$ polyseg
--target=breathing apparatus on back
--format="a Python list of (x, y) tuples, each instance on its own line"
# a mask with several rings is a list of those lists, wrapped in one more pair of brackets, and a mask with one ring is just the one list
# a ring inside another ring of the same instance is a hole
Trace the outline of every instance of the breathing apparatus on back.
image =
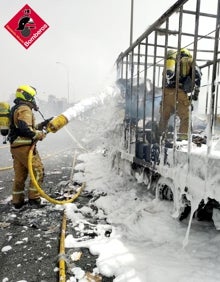
[(15, 127), (13, 117), (15, 110), (21, 105), (27, 105), (31, 108), (40, 113), (44, 120), (41, 124), (41, 129), (42, 131), (44, 126), (46, 129), (46, 126), (51, 119), (45, 120), (41, 112), (40, 112), (35, 100), (36, 90), (34, 87), (27, 85), (22, 85), (17, 88), (15, 95), (14, 106), (10, 107), (10, 104), (6, 102), (0, 102), (0, 132), (3, 137), (4, 137), (3, 144), (7, 144), (7, 140), (11, 141), (12, 138), (13, 140), (13, 131), (16, 131)]
[(67, 118), (63, 115), (62, 114), (54, 118), (46, 119), (44, 117), (36, 103), (34, 96), (36, 95), (36, 89), (33, 87), (27, 85), (23, 85), (17, 89), (16, 96), (16, 98), (18, 98), (22, 100), (23, 101), (30, 102), (32, 105), (34, 110), (39, 112), (39, 113), (42, 117), (44, 120), (45, 121), (41, 123), (42, 130), (46, 133), (52, 132), (54, 133), (68, 123), (68, 122)]
[[(185, 77), (189, 75), (192, 64), (192, 57), (188, 49), (184, 48), (183, 47), (180, 51), (180, 77)], [(176, 69), (176, 67), (177, 51), (173, 50), (168, 50), (166, 60), (166, 78), (169, 85), (169, 81), (170, 81), (174, 78)]]
[(7, 142), (7, 135), (9, 134), (10, 120), (10, 104), (6, 102), (0, 102), (0, 132), (3, 137), (3, 144), (6, 144)]
[(11, 108), (9, 103), (5, 102), (0, 102), (0, 132), (4, 139), (3, 140), (3, 144), (7, 144), (7, 136), (9, 135), (12, 117), (15, 108), (16, 108), (20, 101), (22, 101), (25, 103), (31, 103), (32, 107), (36, 110), (37, 110), (37, 106), (34, 97), (36, 93), (36, 89), (28, 85), (22, 85), (16, 90), (15, 99), (14, 101), (16, 105)]
[(170, 87), (174, 85), (175, 83), (175, 77), (176, 59), (177, 54), (176, 50), (168, 50), (167, 53), (165, 64), (166, 74), (165, 72), (166, 80), (166, 84), (165, 82), (166, 87)]
[(27, 85), (22, 85), (17, 88), (14, 101), (15, 105), (10, 108), (10, 104), (6, 102), (0, 102), (0, 133), (5, 137), (3, 142), (5, 145), (10, 138), (10, 132), (12, 132), (11, 128), (13, 127), (13, 115), (15, 111), (19, 106), (19, 105), (24, 104), (28, 105), (36, 111), (41, 115), (44, 121), (39, 124), (40, 127), (36, 129), (42, 130), (44, 134), (51, 132), (54, 133), (66, 125), (69, 121), (68, 116), (64, 113), (60, 115), (49, 119), (45, 119), (39, 108), (36, 103), (35, 96), (37, 92), (35, 88), (31, 86)]

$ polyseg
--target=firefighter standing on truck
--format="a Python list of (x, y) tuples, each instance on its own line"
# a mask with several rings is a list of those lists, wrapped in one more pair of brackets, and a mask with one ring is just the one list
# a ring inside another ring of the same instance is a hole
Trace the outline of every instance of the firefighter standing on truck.
[[(38, 111), (35, 99), (36, 91), (34, 87), (27, 85), (21, 85), (16, 91), (16, 98), (14, 101), (15, 105), (11, 109), (11, 120), (9, 136), (8, 138), (10, 142), (10, 147), (13, 160), (14, 174), (14, 179), (12, 195), (12, 203), (15, 209), (20, 209), (26, 204), (25, 199), (25, 182), (28, 176), (28, 159), (29, 151), (32, 145), (39, 140), (43, 140), (46, 135), (43, 129), (51, 119), (46, 120), (38, 125), (35, 125), (35, 119), (32, 110)], [(32, 162), (33, 170), (36, 179), (39, 184), (43, 183), (44, 172), (44, 168), (35, 144)], [(30, 179), (27, 196), (28, 196), (28, 203), (34, 207), (41, 207), (41, 200), (40, 195)]]
[(175, 113), (175, 107), (180, 120), (180, 125), (179, 129), (178, 140), (188, 139), (189, 114), (190, 96), (188, 96), (188, 93), (193, 93), (192, 97), (193, 101), (198, 99), (199, 91), (201, 80), (201, 72), (197, 65), (195, 68), (195, 79), (194, 84), (192, 80), (193, 68), (193, 59), (188, 49), (182, 48), (180, 51), (180, 62), (179, 75), (178, 90), (176, 94), (176, 90), (177, 79), (176, 73), (177, 65), (176, 60), (177, 52), (173, 50), (169, 50), (167, 55), (166, 62), (166, 72), (165, 85), (164, 90), (163, 97), (160, 108), (160, 116), (159, 127), (161, 135), (166, 130), (170, 116)]

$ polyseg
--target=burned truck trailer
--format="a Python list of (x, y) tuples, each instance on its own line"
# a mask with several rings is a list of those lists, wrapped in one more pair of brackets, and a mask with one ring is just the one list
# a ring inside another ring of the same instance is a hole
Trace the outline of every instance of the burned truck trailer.
[[(219, 84), (219, 39), (220, 17), (220, 0), (213, 0), (209, 6), (205, 0), (182, 0), (177, 2), (172, 6), (140, 36), (137, 40), (117, 57), (117, 84), (125, 100), (123, 128), (122, 132), (123, 146), (117, 151), (122, 162), (127, 161), (130, 165), (132, 170), (144, 175), (145, 182), (154, 189), (157, 196), (163, 199), (174, 200), (174, 215), (181, 219), (191, 211), (191, 217), (197, 213), (198, 218), (202, 215), (213, 218), (217, 227), (220, 208), (220, 117)], [(180, 122), (177, 110), (178, 83), (180, 74), (180, 68), (176, 67), (176, 78), (175, 98), (176, 104), (175, 110), (170, 118), (165, 134), (159, 130), (160, 107), (163, 102), (162, 97), (164, 91), (166, 76), (166, 58), (168, 51), (173, 50), (176, 54), (176, 65), (177, 67), (180, 59), (180, 51), (184, 47), (191, 53), (193, 70), (192, 77), (192, 84), (195, 85), (195, 67), (198, 66), (202, 73), (199, 97), (197, 101), (192, 100), (194, 89), (188, 94), (189, 102), (189, 126), (186, 140), (178, 140), (178, 130)]]

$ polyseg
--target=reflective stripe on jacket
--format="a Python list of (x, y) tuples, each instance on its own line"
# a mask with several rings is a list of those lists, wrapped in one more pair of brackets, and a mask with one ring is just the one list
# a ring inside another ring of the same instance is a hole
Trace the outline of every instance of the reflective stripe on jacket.
[(16, 147), (26, 145), (31, 145), (33, 141), (33, 137), (35, 136), (35, 121), (34, 116), (32, 112), (32, 110), (28, 105), (22, 104), (15, 109), (15, 110), (13, 114), (14, 132), (12, 133), (16, 135), (13, 141), (12, 142), (11, 147)]

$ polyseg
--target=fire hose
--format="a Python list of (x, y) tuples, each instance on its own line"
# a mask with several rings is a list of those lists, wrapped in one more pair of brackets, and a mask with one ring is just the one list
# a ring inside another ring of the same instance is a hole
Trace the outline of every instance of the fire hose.
[[(35, 145), (36, 144), (33, 144), (29, 152), (28, 161), (28, 168), (30, 176), (31, 179), (35, 187), (38, 191), (41, 196), (46, 199), (50, 202), (55, 204), (59, 204), (61, 205), (73, 202), (80, 194), (82, 190), (85, 186), (85, 183), (81, 186), (77, 193), (70, 199), (66, 200), (58, 200), (54, 199), (47, 195), (39, 185), (34, 175), (33, 170), (32, 164), (33, 152)], [(65, 241), (66, 221), (66, 216), (64, 211), (61, 229), (60, 243), (59, 256), (60, 256), (59, 263), (59, 281), (65, 282), (66, 280), (65, 265)]]
[[(84, 182), (78, 191), (71, 199), (65, 200), (57, 200), (52, 198), (45, 193), (36, 180), (33, 170), (32, 164), (33, 152), (35, 145), (36, 144), (33, 144), (30, 149), (28, 157), (28, 168), (30, 176), (31, 179), (35, 187), (41, 196), (50, 202), (54, 204), (59, 204), (61, 205), (73, 202), (80, 194), (82, 190), (85, 186)], [(66, 216), (64, 211), (61, 229), (60, 246), (59, 254), (60, 258), (59, 263), (59, 281), (65, 282), (66, 280), (65, 267), (65, 240), (66, 220)]]
[[(36, 180), (33, 170), (32, 163), (33, 153), (35, 146), (35, 142), (31, 147), (29, 152), (28, 159), (28, 169), (30, 176), (31, 180), (33, 183), (35, 187), (41, 196), (50, 202), (54, 204), (58, 204), (61, 205), (73, 202), (80, 194), (82, 189), (85, 187), (85, 184), (83, 184), (75, 195), (69, 199), (65, 200), (59, 200), (52, 198), (44, 192), (44, 191)], [(61, 115), (56, 117), (51, 121), (50, 121), (46, 130), (46, 133), (52, 132), (54, 133), (67, 124), (68, 122), (67, 118), (63, 115)]]
[[(50, 203), (62, 205), (66, 204), (71, 203), (78, 197), (85, 186), (84, 182), (78, 190), (77, 193), (70, 198), (65, 200), (59, 200), (52, 198), (47, 194), (44, 191), (40, 186), (36, 179), (33, 169), (32, 162), (34, 149), (36, 144), (34, 143), (33, 143), (29, 151), (28, 158), (28, 169), (31, 181), (37, 190), (41, 197), (42, 197), (49, 201)], [(66, 220), (66, 216), (64, 211), (61, 232), (60, 244), (60, 248), (59, 273), (59, 281), (65, 282), (66, 280), (65, 267), (65, 246), (64, 242), (65, 240)], [(60, 128), (64, 127), (68, 122), (68, 118), (64, 115), (60, 115), (60, 116), (54, 118), (48, 125), (47, 130), (46, 128), (46, 133), (53, 132), (53, 133), (57, 132)], [(6, 167), (8, 168), (4, 168), (0, 169), (0, 170), (7, 169), (12, 168), (10, 167)], [(71, 176), (72, 178), (72, 173)]]
[(31, 180), (33, 183), (35, 187), (41, 196), (50, 202), (54, 204), (59, 204), (61, 205), (73, 202), (80, 194), (82, 190), (85, 186), (84, 182), (78, 191), (71, 199), (65, 200), (59, 200), (52, 198), (44, 192), (44, 191), (40, 186), (37, 181), (34, 174), (32, 164), (33, 152), (35, 145), (36, 144), (33, 144), (30, 149), (28, 157), (28, 168)]

